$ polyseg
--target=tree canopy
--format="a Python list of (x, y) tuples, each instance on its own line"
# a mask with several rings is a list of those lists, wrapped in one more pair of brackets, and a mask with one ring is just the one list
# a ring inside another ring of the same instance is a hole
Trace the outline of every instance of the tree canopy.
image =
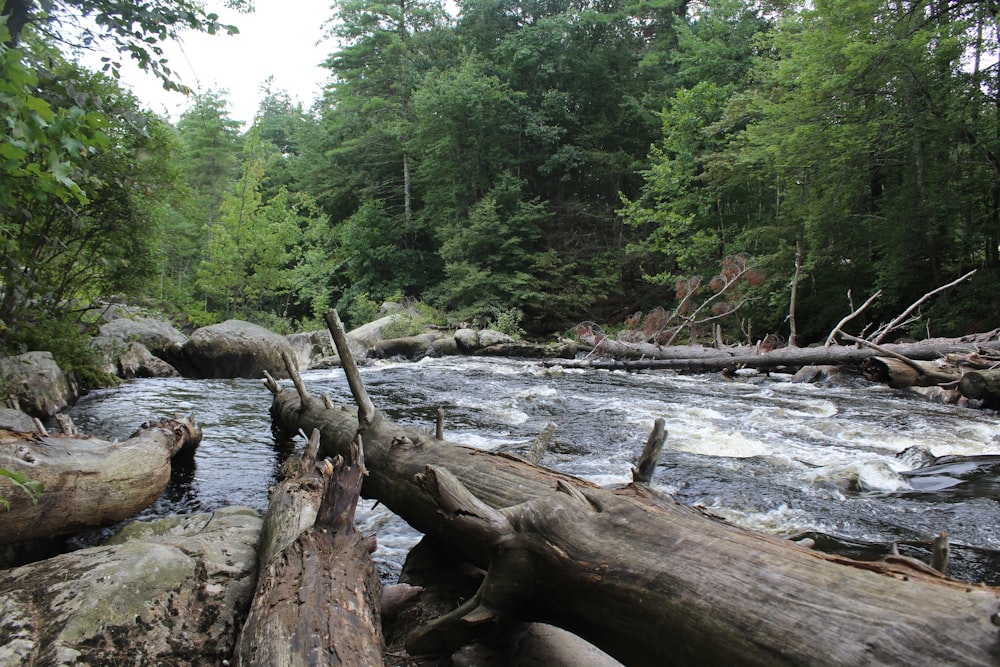
[[(881, 289), (883, 296), (865, 316), (886, 321), (927, 292), (977, 267), (977, 277), (926, 304), (917, 334), (945, 335), (996, 327), (1000, 314), (989, 288), (1000, 272), (1000, 186), (997, 15), (988, 4), (951, 1), (826, 0), (815, 4), (606, 0), (462, 0), (449, 12), (436, 0), (349, 0), (331, 8), (330, 82), (309, 110), (292, 103), (277, 81), (269, 82), (255, 122), (243, 130), (229, 117), (226, 91), (201, 92), (174, 126), (141, 110), (134, 100), (109, 105), (117, 64), (108, 61), (105, 75), (86, 72), (43, 43), (48, 36), (87, 44), (104, 38), (173, 86), (158, 44), (182, 29), (225, 31), (215, 14), (186, 1), (130, 3), (6, 1), (0, 107), (7, 129), (0, 150), (5, 255), (2, 317), (11, 327), (29, 306), (116, 290), (169, 301), (196, 322), (238, 316), (288, 328), (302, 326), (332, 305), (360, 321), (383, 299), (417, 298), (457, 321), (505, 311), (522, 313), (526, 330), (546, 335), (585, 320), (636, 328), (643, 312), (675, 311), (690, 322), (683, 335), (699, 336), (694, 320), (712, 323), (727, 340), (787, 335), (792, 278), (797, 274), (799, 334), (804, 342), (816, 340), (864, 297)], [(88, 281), (56, 284), (86, 265)], [(87, 246), (72, 239), (85, 228)]]

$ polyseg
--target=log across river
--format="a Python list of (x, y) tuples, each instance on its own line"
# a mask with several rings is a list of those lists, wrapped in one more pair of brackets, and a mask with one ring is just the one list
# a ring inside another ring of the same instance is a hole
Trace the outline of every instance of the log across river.
[[(953, 544), (949, 575), (1000, 585), (1000, 528), (995, 519), (1000, 489), (1000, 420), (992, 413), (931, 404), (881, 387), (824, 388), (770, 380), (755, 384), (722, 380), (718, 375), (684, 376), (662, 371), (636, 373), (546, 370), (529, 361), (453, 357), (410, 364), (384, 364), (361, 369), (365, 384), (375, 403), (393, 420), (433, 428), (438, 406), (444, 409), (448, 440), (525, 454), (535, 436), (551, 421), (557, 428), (542, 464), (603, 484), (627, 481), (654, 419), (664, 417), (669, 435), (653, 484), (684, 503), (701, 505), (737, 524), (780, 536), (814, 533), (837, 536), (843, 553), (872, 552), (898, 541), (901, 553), (929, 560), (924, 542), (946, 529)], [(274, 442), (268, 410), (272, 396), (260, 381), (160, 379), (134, 381), (119, 389), (91, 393), (70, 412), (81, 429), (105, 437), (124, 437), (151, 414), (194, 412), (205, 436), (190, 465), (178, 471), (166, 494), (144, 516), (245, 504), (264, 510), (279, 465), (292, 449)], [(384, 577), (390, 581), (418, 535), (380, 507), (373, 511), (367, 501), (357, 514), (362, 532), (378, 531), (380, 547), (375, 556)], [(312, 395), (328, 394), (335, 402), (353, 404), (343, 373), (336, 370), (307, 372), (303, 377)]]

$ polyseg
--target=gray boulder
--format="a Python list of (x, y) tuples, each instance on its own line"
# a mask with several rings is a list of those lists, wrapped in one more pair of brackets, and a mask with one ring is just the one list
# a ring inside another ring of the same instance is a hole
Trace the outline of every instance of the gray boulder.
[(176, 357), (187, 340), (186, 336), (167, 321), (149, 317), (135, 316), (128, 318), (121, 318), (110, 321), (100, 327), (100, 336), (117, 341), (124, 345), (134, 342), (138, 342), (145, 346), (152, 354), (168, 361)]
[(331, 336), (325, 329), (309, 332), (290, 334), (286, 338), (293, 350), (299, 369), (308, 369), (320, 364), (336, 354)]
[(166, 320), (136, 314), (122, 308), (110, 308), (102, 312), (102, 323), (98, 335), (91, 340), (90, 345), (101, 356), (104, 371), (126, 379), (136, 377), (167, 377), (179, 374), (172, 364), (183, 363), (183, 346), (188, 338)]
[(288, 377), (282, 357), (282, 352), (295, 359), (294, 350), (284, 337), (252, 323), (238, 320), (229, 320), (223, 323), (196, 329), (184, 346), (185, 374), (203, 378), (262, 378), (265, 370), (275, 377), (282, 378)]
[(242, 619), (252, 600), (257, 570), (256, 546), (263, 520), (248, 508), (227, 508), (210, 513), (170, 518), (155, 522), (131, 524), (105, 546), (80, 550), (0, 573), (0, 664), (11, 666), (28, 665), (221, 665), (230, 659)]
[(35, 424), (32, 418), (28, 415), (21, 411), (5, 408), (0, 408), (0, 429), (2, 429), (24, 433), (30, 433), (36, 430)]
[(61, 369), (48, 351), (35, 351), (11, 357), (0, 359), (0, 392), (7, 398), (13, 398), (20, 410), (32, 416), (44, 419), (52, 416), (75, 402), (80, 394), (73, 379)]

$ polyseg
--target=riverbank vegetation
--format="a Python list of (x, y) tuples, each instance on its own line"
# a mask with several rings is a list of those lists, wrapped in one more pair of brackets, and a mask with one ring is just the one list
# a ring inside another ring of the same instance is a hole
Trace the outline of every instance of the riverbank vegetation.
[[(685, 315), (700, 307), (726, 341), (788, 338), (793, 291), (798, 343), (820, 340), (867, 296), (881, 289), (881, 297), (849, 326), (859, 334), (869, 322), (886, 322), (922, 295), (976, 268), (975, 277), (926, 304), (910, 336), (954, 335), (996, 327), (1000, 308), (991, 291), (1000, 271), (1000, 148), (996, 13), (985, 3), (845, 1), (794, 3), (672, 0), (544, 3), (507, 0), (462, 0), (451, 15), (437, 2), (342, 1), (331, 12), (330, 83), (309, 110), (293, 103), (274, 81), (249, 128), (230, 118), (225, 91), (202, 92), (175, 124), (149, 112), (117, 82), (114, 58), (101, 73), (82, 69), (72, 53), (103, 35), (170, 86), (181, 88), (155, 46), (182, 28), (235, 31), (186, 0), (159, 0), (135, 17), (95, 1), (56, 4), (46, 14), (32, 2), (5, 3), (0, 100), (0, 223), (3, 229), (0, 314), (4, 347), (11, 352), (73, 336), (88, 300), (117, 293), (167, 310), (197, 326), (237, 316), (278, 330), (315, 326), (330, 306), (358, 325), (383, 299), (419, 299), (445, 323), (518, 313), (517, 328), (544, 336), (587, 320), (619, 328), (658, 307)], [(68, 29), (80, 14), (97, 17), (93, 34)]]

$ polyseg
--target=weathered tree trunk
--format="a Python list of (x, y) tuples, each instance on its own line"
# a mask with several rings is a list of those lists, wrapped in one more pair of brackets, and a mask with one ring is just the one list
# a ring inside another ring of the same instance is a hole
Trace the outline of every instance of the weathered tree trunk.
[(456, 610), (411, 634), (407, 645), (411, 652), (444, 652), (481, 634), (489, 623), (513, 616), (548, 622), (575, 632), (629, 665), (816, 665), (875, 664), (994, 665), (1000, 656), (997, 627), (1000, 591), (943, 579), (929, 568), (922, 572), (901, 561), (897, 570), (890, 564), (858, 563), (818, 554), (788, 542), (731, 526), (679, 505), (654, 506), (640, 498), (565, 485), (556, 493), (501, 510), (492, 509), (471, 495), (446, 469), (430, 466), (420, 482), (450, 520), (494, 547), (487, 576), (476, 595)]
[(935, 386), (950, 382), (958, 382), (962, 377), (960, 369), (955, 366), (943, 366), (934, 362), (920, 361), (913, 361), (906, 363), (896, 358), (875, 356), (864, 360), (864, 374), (867, 379), (874, 382), (884, 383), (893, 388), (904, 388), (916, 386)]
[(4, 528), (0, 532), (0, 544), (66, 534), (113, 524), (132, 516), (154, 502), (162, 493), (170, 479), (171, 458), (183, 449), (195, 447), (201, 440), (201, 430), (190, 420), (178, 417), (145, 424), (124, 442), (112, 442), (91, 438), (0, 432), (0, 467), (20, 472), (43, 485), (37, 504), (5, 477), (0, 477), (0, 495), (10, 503), (10, 510), (2, 510)]
[(965, 374), (959, 384), (959, 389), (964, 396), (974, 399), (985, 399), (1000, 405), (1000, 369), (992, 369), (990, 370), (972, 371)]
[[(825, 555), (724, 523), (634, 487), (616, 493), (510, 456), (463, 447), (393, 424), (374, 411), (357, 375), (347, 374), (360, 409), (358, 417), (370, 472), (363, 489), (426, 534), (432, 535), (472, 562), (491, 571), (472, 604), (412, 638), (412, 650), (447, 650), (478, 635), (482, 625), (504, 617), (547, 621), (571, 630), (630, 665), (739, 663), (764, 665), (907, 664), (993, 665), (1000, 656), (1000, 591), (950, 581), (919, 565), (861, 563)], [(285, 390), (277, 393), (272, 413), (296, 420), (290, 426), (321, 429), (323, 450), (342, 451), (348, 443), (335, 437), (344, 430), (343, 415)]]
[[(698, 372), (720, 371), (730, 368), (769, 368), (858, 363), (883, 353), (866, 347), (835, 346), (804, 348), (781, 348), (758, 354), (755, 348), (745, 346), (725, 349), (684, 346), (666, 347), (647, 344), (635, 344), (604, 340), (595, 348), (600, 352), (629, 359), (596, 358), (566, 361), (541, 361), (546, 366), (559, 365), (564, 367), (632, 370), (655, 369), (668, 369)], [(910, 344), (885, 345), (881, 347), (915, 360), (931, 361), (947, 354), (967, 354), (982, 350), (1000, 350), (1000, 340), (981, 341), (958, 339), (949, 339)]]
[(382, 639), (379, 605), (381, 586), (365, 541), (354, 525), (354, 515), (364, 472), (360, 440), (353, 441), (350, 465), (338, 456), (333, 465), (315, 465), (320, 433), (315, 432), (299, 462), (295, 476), (277, 487), (269, 509), (261, 544), (261, 567), (256, 593), (235, 654), (235, 664), (246, 667), (348, 665), (367, 667), (382, 664)]

